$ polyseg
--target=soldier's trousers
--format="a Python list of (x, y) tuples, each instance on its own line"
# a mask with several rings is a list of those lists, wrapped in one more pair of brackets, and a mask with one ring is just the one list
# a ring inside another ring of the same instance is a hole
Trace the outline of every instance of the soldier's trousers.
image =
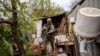
[(46, 43), (50, 42), (52, 49), (53, 52), (54, 50), (54, 46), (53, 42), (54, 42), (52, 37), (49, 36), (48, 38), (47, 36)]

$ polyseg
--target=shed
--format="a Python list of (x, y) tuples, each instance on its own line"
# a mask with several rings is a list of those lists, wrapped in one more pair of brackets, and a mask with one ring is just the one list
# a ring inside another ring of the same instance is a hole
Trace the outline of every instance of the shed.
[[(41, 26), (42, 24), (41, 29), (42, 27), (46, 22), (47, 18), (51, 18), (52, 20), (52, 22), (54, 25), (56, 33), (55, 36), (61, 34), (60, 36), (62, 36), (66, 35), (68, 38), (68, 24), (69, 26), (68, 19), (65, 11), (64, 13), (63, 13), (56, 15), (53, 16), (40, 18), (41, 19), (37, 20), (43, 22), (41, 24)], [(67, 45), (65, 46), (61, 46), (59, 47), (64, 47), (66, 49), (63, 49), (67, 51), (65, 51), (68, 55), (73, 56), (77, 56), (75, 50), (76, 50), (75, 47), (73, 40), (72, 42), (68, 40), (69, 41), (62, 43), (64, 42), (59, 42), (58, 45)], [(61, 37), (59, 38), (65, 41), (66, 40), (62, 38), (64, 37)], [(36, 26), (41, 27), (39, 25)], [(39, 28), (39, 32), (40, 34), (40, 30)], [(41, 31), (41, 33), (42, 33), (42, 32)]]
[[(36, 21), (37, 33), (37, 37), (41, 37), (42, 31), (42, 27), (46, 22), (47, 18), (51, 18), (52, 20), (52, 22), (55, 28), (55, 32), (56, 31), (59, 29), (62, 22), (63, 21), (65, 21), (64, 25), (65, 24), (66, 24), (65, 27), (66, 26), (65, 30), (65, 34), (67, 34), (68, 33), (67, 28), (68, 24), (67, 21), (66, 12), (62, 13), (61, 13), (57, 15), (47, 17), (43, 17)], [(61, 31), (60, 29), (59, 33)], [(63, 19), (65, 20), (62, 20)], [(65, 26), (63, 26), (63, 27), (64, 27)], [(63, 31), (63, 30), (62, 29), (62, 31)]]
[(61, 13), (57, 15), (46, 17), (41, 18), (38, 20), (42, 20), (43, 23), (42, 24), (43, 26), (46, 22), (47, 18), (51, 18), (52, 20), (53, 25), (54, 23), (55, 28), (58, 28), (60, 24), (63, 17), (67, 18), (66, 17), (66, 12), (62, 12), (64, 13)]

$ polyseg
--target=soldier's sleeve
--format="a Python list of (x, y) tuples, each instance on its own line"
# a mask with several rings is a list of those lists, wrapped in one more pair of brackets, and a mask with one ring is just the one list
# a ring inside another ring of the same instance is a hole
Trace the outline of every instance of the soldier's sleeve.
[(49, 32), (47, 33), (53, 33), (54, 31), (54, 25), (51, 25), (51, 28)]
[(47, 28), (44, 23), (42, 30), (45, 30)]

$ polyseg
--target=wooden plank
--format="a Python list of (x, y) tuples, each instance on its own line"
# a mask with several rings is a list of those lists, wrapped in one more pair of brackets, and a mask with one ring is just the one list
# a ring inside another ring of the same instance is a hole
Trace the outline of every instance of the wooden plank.
[(69, 42), (71, 41), (67, 42), (58, 42), (57, 45), (74, 45), (74, 42)]

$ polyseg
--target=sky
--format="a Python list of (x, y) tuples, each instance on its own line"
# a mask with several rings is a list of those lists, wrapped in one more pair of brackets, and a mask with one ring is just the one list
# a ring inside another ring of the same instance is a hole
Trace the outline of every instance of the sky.
[(72, 5), (73, 0), (51, 0), (51, 2), (53, 2), (61, 7), (66, 10), (71, 10), (69, 9), (73, 6)]
[[(65, 10), (68, 11), (66, 10), (71, 10), (69, 9), (73, 7), (73, 3), (74, 5), (76, 0), (52, 0), (50, 1), (53, 2), (61, 7)], [(28, 1), (26, 0), (20, 0), (23, 1)], [(77, 0), (78, 1), (80, 0)]]

